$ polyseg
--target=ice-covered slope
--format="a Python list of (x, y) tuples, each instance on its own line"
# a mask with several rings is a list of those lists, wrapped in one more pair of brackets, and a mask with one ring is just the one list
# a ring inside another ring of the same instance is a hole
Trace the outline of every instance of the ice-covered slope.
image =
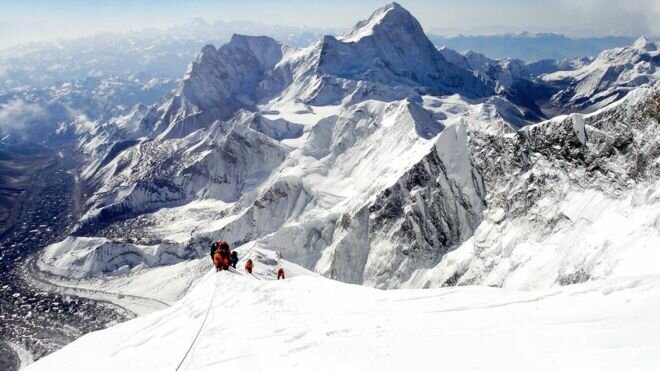
[(660, 279), (655, 275), (597, 282), (532, 293), (481, 287), (422, 290), (382, 291), (344, 284), (317, 277), (301, 276), (281, 281), (258, 280), (250, 276), (228, 273), (208, 273), (187, 296), (170, 308), (88, 335), (27, 367), (28, 371), (51, 370), (152, 370), (177, 369), (214, 370), (219, 369), (270, 370), (391, 370), (454, 369), (619, 370), (623, 369), (654, 370), (660, 366), (660, 344), (656, 335), (660, 330), (657, 314), (660, 309)]
[(543, 76), (543, 80), (563, 89), (553, 97), (554, 104), (568, 112), (578, 110), (594, 110), (602, 107), (626, 95), (631, 89), (646, 84), (652, 84), (660, 78), (658, 67), (660, 63), (660, 43), (650, 41), (643, 36), (627, 47), (606, 50), (597, 56), (592, 62), (578, 69), (571, 71), (560, 71)]

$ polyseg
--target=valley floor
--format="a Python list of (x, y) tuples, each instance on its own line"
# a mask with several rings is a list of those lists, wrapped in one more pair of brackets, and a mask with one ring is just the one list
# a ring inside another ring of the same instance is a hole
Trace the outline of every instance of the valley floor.
[[(31, 175), (21, 202), (16, 221), (8, 221), (12, 226), (0, 234), (0, 370), (13, 370), (60, 348), (87, 332), (103, 328), (132, 317), (105, 301), (91, 300), (70, 292), (51, 292), (49, 287), (42, 286), (28, 276), (33, 264), (26, 264), (46, 246), (62, 238), (67, 234), (74, 220), (74, 178), (70, 171), (76, 165), (71, 156), (66, 155), (49, 158), (40, 152), (29, 163)], [(0, 173), (6, 170), (5, 165), (0, 164)], [(1, 231), (6, 224), (0, 223)]]
[(297, 271), (291, 266), (295, 276), (284, 281), (271, 281), (265, 272), (257, 272), (258, 277), (228, 272), (205, 274), (189, 294), (169, 308), (149, 314), (111, 328), (86, 335), (62, 349), (29, 366), (27, 370), (88, 370), (92, 364), (97, 370), (204, 370), (208, 369), (279, 370), (377, 370), (468, 369), (583, 370), (660, 369), (660, 320), (660, 275), (610, 279), (533, 292), (481, 287), (461, 287), (426, 290), (397, 290), (385, 291), (345, 284)]

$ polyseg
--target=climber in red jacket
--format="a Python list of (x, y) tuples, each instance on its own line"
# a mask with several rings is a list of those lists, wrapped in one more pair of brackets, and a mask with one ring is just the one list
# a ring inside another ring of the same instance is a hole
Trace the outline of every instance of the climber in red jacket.
[(245, 270), (250, 274), (252, 274), (252, 272), (254, 265), (251, 259), (248, 259), (248, 260), (245, 265)]

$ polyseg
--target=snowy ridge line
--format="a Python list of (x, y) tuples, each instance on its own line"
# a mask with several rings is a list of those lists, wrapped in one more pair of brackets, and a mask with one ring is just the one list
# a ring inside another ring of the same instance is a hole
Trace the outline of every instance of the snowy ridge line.
[(214, 283), (213, 288), (213, 293), (209, 302), (209, 306), (207, 307), (205, 315), (201, 325), (192, 342), (186, 352), (184, 356), (176, 367), (176, 371), (178, 371), (190, 353), (197, 341), (205, 326), (216, 295), (218, 282), (218, 277), (216, 273), (215, 285)]

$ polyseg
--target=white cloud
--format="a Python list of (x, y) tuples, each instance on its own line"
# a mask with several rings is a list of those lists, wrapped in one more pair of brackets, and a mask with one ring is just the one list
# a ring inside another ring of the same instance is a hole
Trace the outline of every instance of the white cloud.
[(632, 36), (638, 36), (644, 34), (648, 36), (656, 36), (660, 34), (660, 0), (633, 0), (629, 1), (611, 0), (559, 0), (560, 14), (566, 14), (565, 20), (559, 24), (566, 27), (573, 26), (577, 29), (589, 30), (601, 34), (624, 34)]
[(7, 132), (7, 131), (22, 130), (26, 129), (31, 123), (46, 116), (46, 112), (42, 107), (37, 104), (25, 102), (24, 100), (17, 98), (6, 103), (0, 104), (0, 131)]

